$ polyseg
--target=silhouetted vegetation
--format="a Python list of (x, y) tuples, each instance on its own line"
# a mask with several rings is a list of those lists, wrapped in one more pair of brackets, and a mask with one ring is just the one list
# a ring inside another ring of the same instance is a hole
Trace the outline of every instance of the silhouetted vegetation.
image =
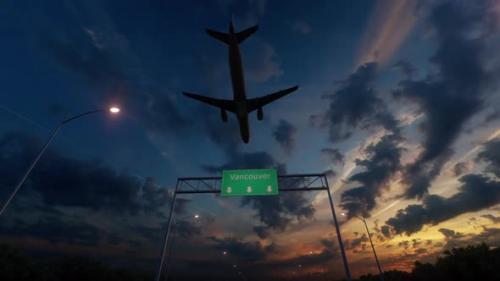
[(66, 257), (50, 258), (46, 259), (29, 257), (22, 254), (14, 248), (0, 244), (0, 280), (5, 281), (63, 281), (91, 281), (133, 281), (152, 280), (152, 275), (136, 270), (117, 269), (100, 262), (86, 258), (78, 257)]
[[(455, 248), (449, 251), (445, 251), (443, 255), (438, 258), (434, 264), (428, 263), (415, 262), (415, 266), (412, 272), (390, 271), (385, 273), (385, 281), (422, 281), (451, 280), (456, 281), (475, 280), (479, 281), (500, 280), (500, 248), (491, 249), (485, 244), (470, 246), (462, 248)], [(380, 280), (379, 275), (367, 275), (358, 279), (365, 281)]]
[[(117, 269), (100, 262), (86, 258), (78, 257), (64, 257), (44, 259), (30, 257), (22, 254), (14, 248), (0, 244), (0, 280), (5, 281), (36, 281), (81, 281), (85, 280), (100, 281), (140, 281), (153, 279), (153, 274), (131, 269)], [(491, 280), (500, 280), (500, 248), (491, 249), (485, 244), (453, 249), (444, 253), (434, 264), (415, 262), (414, 268), (411, 272), (389, 271), (385, 273), (385, 281), (418, 281), (451, 280), (455, 281), (470, 280), (486, 281)], [(365, 275), (357, 280), (370, 281), (380, 281), (379, 275)]]

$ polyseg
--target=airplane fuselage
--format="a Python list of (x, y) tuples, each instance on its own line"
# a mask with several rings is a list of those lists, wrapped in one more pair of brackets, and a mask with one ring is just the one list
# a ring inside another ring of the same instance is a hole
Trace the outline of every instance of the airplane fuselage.
[(229, 66), (232, 84), (234, 101), (236, 102), (236, 113), (239, 124), (241, 137), (244, 142), (248, 143), (250, 134), (249, 130), (248, 113), (246, 97), (245, 84), (242, 64), (240, 52), (239, 48), (239, 44), (233, 30), (230, 31), (229, 56)]
[(248, 28), (239, 32), (235, 32), (231, 21), (229, 28), (229, 33), (224, 33), (208, 29), (206, 31), (210, 36), (222, 42), (228, 46), (229, 67), (233, 92), (233, 100), (213, 98), (192, 93), (186, 92), (182, 93), (189, 98), (190, 98), (220, 109), (221, 118), (224, 123), (228, 120), (227, 112), (234, 113), (238, 120), (242, 140), (247, 144), (250, 138), (249, 121), (249, 114), (254, 111), (257, 111), (257, 120), (263, 120), (264, 116), (262, 107), (298, 89), (298, 85), (293, 87), (262, 96), (248, 99), (246, 93), (242, 61), (239, 46), (243, 41), (254, 33), (258, 29), (257, 25)]

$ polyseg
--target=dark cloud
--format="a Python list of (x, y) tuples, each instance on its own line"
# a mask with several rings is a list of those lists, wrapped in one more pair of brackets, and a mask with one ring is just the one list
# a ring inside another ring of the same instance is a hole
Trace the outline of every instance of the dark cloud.
[(467, 234), (457, 233), (452, 231), (446, 234), (442, 232), (445, 237), (446, 243), (442, 247), (448, 250), (455, 248), (461, 247), (465, 247), (470, 245), (484, 243), (489, 246), (496, 247), (500, 246), (500, 228), (483, 228), (483, 231), (477, 234), (473, 233)]
[[(138, 225), (130, 225), (129, 228), (131, 233), (138, 234), (142, 241), (138, 242), (135, 240), (131, 241), (134, 243), (140, 243), (145, 244), (142, 240), (146, 240), (152, 243), (160, 243), (163, 239), (167, 229), (166, 219), (156, 226)], [(194, 223), (193, 221), (174, 217), (171, 232), (171, 236), (176, 238), (170, 238), (170, 241), (175, 240), (181, 238), (188, 241), (198, 235), (202, 234), (202, 225)]]
[(293, 147), (294, 149), (295, 140), (295, 136), (297, 131), (296, 127), (291, 124), (285, 120), (281, 119), (278, 125), (274, 128), (273, 135), (276, 141), (277, 141), (287, 154), (291, 154)]
[(478, 154), (477, 159), (488, 163), (486, 169), (486, 171), (491, 173), (500, 178), (500, 139), (494, 139), (484, 144), (483, 150)]
[(370, 212), (376, 205), (376, 197), (380, 196), (382, 192), (387, 186), (388, 181), (392, 178), (393, 174), (401, 168), (400, 160), (402, 149), (400, 146), (401, 138), (394, 134), (390, 134), (383, 137), (378, 143), (370, 145), (365, 151), (368, 157), (364, 160), (356, 160), (356, 164), (364, 168), (364, 171), (352, 175), (348, 180), (348, 182), (361, 184), (344, 192), (341, 197), (341, 207), (348, 211), (349, 218), (359, 215), (368, 217)]
[(460, 162), (454, 165), (453, 171), (455, 176), (460, 176), (467, 172), (468, 168), (466, 163), (464, 162)]
[(174, 230), (175, 234), (185, 239), (187, 239), (197, 235), (201, 234), (201, 227), (192, 223), (191, 221), (183, 220), (177, 220), (175, 221)]
[(324, 170), (323, 174), (328, 177), (333, 177), (337, 176), (337, 172), (331, 169), (329, 169), (325, 171)]
[[(167, 206), (170, 202), (167, 190), (153, 184), (150, 178), (145, 185), (143, 180), (130, 174), (118, 172), (100, 161), (94, 160), (83, 160), (67, 157), (52, 149), (48, 149), (33, 171), (20, 194), (20, 196), (32, 197), (38, 194), (44, 204), (49, 206), (80, 207), (96, 210), (108, 210), (132, 214), (142, 212), (154, 214), (159, 214), (159, 209)], [(0, 170), (0, 176), (3, 182), (2, 193), (7, 194), (37, 153), (41, 146), (41, 142), (37, 139), (23, 133), (9, 133), (0, 138), (0, 162), (10, 164), (3, 166)]]
[(298, 256), (291, 259), (288, 259), (280, 262), (281, 265), (288, 265), (294, 267), (300, 265), (303, 267), (323, 265), (339, 257), (338, 252), (338, 248), (332, 240), (328, 239), (321, 239), (320, 243), (323, 248), (319, 253), (307, 254)]
[(267, 226), (254, 226), (253, 229), (254, 231), (258, 236), (259, 237), (263, 239), (269, 237), (270, 233), (270, 228)]
[(409, 79), (413, 78), (416, 75), (417, 71), (417, 70), (410, 62), (401, 60), (394, 64), (394, 68), (398, 70)]
[(214, 248), (221, 252), (226, 251), (229, 256), (242, 260), (251, 262), (255, 261), (264, 260), (268, 254), (273, 252), (275, 246), (272, 244), (268, 246), (263, 246), (258, 242), (246, 242), (233, 238), (222, 238), (211, 237), (210, 239), (214, 244)]
[(491, 214), (487, 214), (480, 216), (487, 219), (489, 219), (491, 222), (496, 223), (500, 223), (500, 217), (495, 216)]
[(410, 241), (406, 240), (405, 240), (403, 241), (402, 241), (398, 243), (398, 247), (403, 248), (406, 250), (410, 247)]
[(484, 176), (472, 174), (461, 177), (460, 180), (461, 184), (457, 193), (450, 197), (446, 198), (436, 195), (430, 195), (425, 197), (422, 204), (412, 204), (397, 212), (396, 216), (386, 221), (386, 224), (392, 227), (396, 234), (400, 234), (405, 233), (409, 235), (422, 229), (424, 225), (429, 224), (434, 225), (465, 213), (477, 211), (493, 206), (500, 203), (500, 182), (492, 180)]
[(284, 231), (289, 224), (295, 219), (309, 219), (313, 217), (315, 210), (311, 203), (300, 194), (296, 192), (292, 192), (288, 193), (284, 193), (279, 196), (247, 197), (243, 198), (242, 205), (246, 205), (250, 206), (257, 211), (257, 217), (264, 226), (258, 226), (254, 227), (255, 232), (262, 238), (266, 238), (270, 233), (271, 230), (280, 231)]
[(486, 124), (496, 120), (500, 119), (500, 110), (496, 109), (495, 110), (484, 117), (483, 123)]
[(417, 248), (422, 244), (422, 241), (419, 239), (412, 239), (412, 248), (416, 249)]
[[(335, 142), (348, 138), (351, 134), (352, 129), (360, 127), (365, 128), (375, 125), (378, 125), (390, 130), (394, 130), (397, 126), (397, 122), (394, 118), (388, 111), (383, 101), (377, 96), (375, 91), (372, 87), (376, 75), (377, 67), (377, 63), (369, 63), (361, 66), (345, 80), (340, 82), (340, 87), (332, 94), (324, 96), (329, 102), (329, 108), (321, 117), (320, 126), (328, 128), (330, 141)], [(317, 117), (312, 116), (315, 120)]]
[(415, 198), (413, 197), (421, 198), (426, 194), (429, 187), (432, 181), (441, 171), (441, 169), (445, 163), (449, 160), (453, 153), (451, 149), (445, 149), (440, 155), (435, 157), (432, 161), (427, 161), (423, 162), (418, 160), (415, 162), (407, 166), (406, 167), (403, 174), (403, 183), (408, 187), (404, 195), (407, 198)]
[(394, 95), (417, 103), (425, 116), (425, 121), (420, 125), (425, 137), (423, 144), (423, 150), (415, 162), (409, 165), (406, 170), (403, 182), (408, 186), (405, 196), (409, 198), (420, 198), (426, 194), (431, 183), (438, 174), (451, 153), (450, 147), (461, 131), (465, 122), (481, 109), (483, 100), (483, 90), (489, 78), (482, 64), (485, 34), (471, 36), (472, 32), (479, 31), (484, 33), (491, 29), (477, 29), (491, 18), (487, 17), (488, 7), (482, 0), (474, 3), (457, 1), (441, 1), (431, 7), (427, 21), (434, 32), (438, 47), (431, 60), (438, 72), (429, 75), (421, 80), (405, 80), (399, 83), (399, 88)]
[(423, 254), (428, 252), (429, 251), (425, 248), (419, 248), (415, 250), (415, 253), (418, 254)]
[(328, 160), (337, 165), (343, 165), (344, 163), (344, 156), (338, 149), (326, 148), (325, 148), (321, 150), (321, 152), (322, 154), (327, 157)]
[(34, 223), (18, 220), (12, 225), (0, 224), (0, 230), (1, 234), (18, 238), (36, 238), (50, 241), (52, 243), (63, 243), (78, 244), (90, 246), (94, 246), (100, 243), (104, 239), (108, 240), (112, 239), (117, 241), (116, 237), (108, 236), (96, 227), (87, 223), (79, 221), (78, 222), (74, 221), (63, 220), (57, 217), (51, 216), (49, 217), (41, 218)]
[[(319, 241), (322, 248), (320, 251), (313, 252), (309, 252), (286, 259), (277, 259), (269, 260), (252, 265), (252, 274), (248, 273), (252, 280), (303, 280), (304, 276), (299, 275), (291, 279), (285, 276), (287, 272), (294, 271), (300, 274), (297, 270), (307, 272), (311, 269), (324, 268), (328, 268), (332, 261), (339, 258), (339, 251), (337, 245), (330, 239), (323, 238)], [(314, 280), (319, 280), (328, 279), (326, 276), (341, 274), (343, 272), (330, 272), (318, 274), (317, 278), (308, 273), (307, 278)], [(270, 276), (269, 272), (276, 273)]]
[(385, 238), (390, 238), (392, 237), (391, 233), (390, 229), (391, 230), (389, 226), (385, 225), (381, 227), (381, 232)]
[(464, 236), (463, 234), (464, 233), (456, 232), (453, 230), (445, 228), (440, 228), (438, 231), (444, 235), (446, 239), (453, 239), (460, 238)]
[(366, 247), (365, 242), (368, 242), (368, 236), (365, 234), (363, 234), (358, 237), (350, 240), (346, 240), (346, 249), (351, 250), (355, 250), (355, 252), (364, 251)]

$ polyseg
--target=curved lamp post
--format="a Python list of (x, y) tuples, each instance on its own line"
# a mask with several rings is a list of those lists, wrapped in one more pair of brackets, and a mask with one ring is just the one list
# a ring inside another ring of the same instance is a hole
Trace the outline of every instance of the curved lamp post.
[(20, 180), (7, 200), (2, 207), (0, 211), (0, 217), (1, 217), (21, 187), (24, 183), (39, 160), (43, 155), (47, 148), (53, 140), (61, 128), (68, 123), (75, 120), (85, 116), (97, 113), (108, 111), (112, 114), (116, 114), (120, 112), (120, 108), (116, 107), (117, 106), (113, 106), (108, 109), (100, 109), (84, 112), (71, 117), (67, 118), (60, 122), (56, 128), (53, 131), (51, 135), (38, 154)]
[[(381, 281), (384, 281), (384, 273), (383, 271), (374, 247), (374, 245), (371, 238), (371, 234), (367, 225), (366, 219), (364, 217), (360, 216), (353, 216), (359, 219), (363, 222), (366, 229), (369, 240), (371, 245), (376, 263), (377, 266), (379, 271)], [(346, 216), (346, 214), (345, 213), (341, 213), (342, 216)]]

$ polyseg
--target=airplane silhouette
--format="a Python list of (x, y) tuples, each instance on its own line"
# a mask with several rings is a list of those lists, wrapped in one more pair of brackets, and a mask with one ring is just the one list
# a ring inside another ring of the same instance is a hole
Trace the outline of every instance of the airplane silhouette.
[(213, 106), (220, 108), (222, 121), (226, 123), (228, 119), (226, 111), (234, 113), (237, 117), (239, 124), (241, 137), (244, 143), (248, 143), (250, 136), (248, 118), (248, 114), (257, 109), (257, 116), (258, 120), (263, 120), (263, 106), (268, 104), (298, 89), (298, 85), (293, 87), (260, 97), (247, 99), (246, 95), (244, 77), (241, 58), (240, 54), (239, 45), (241, 43), (258, 29), (257, 25), (235, 33), (233, 23), (229, 23), (229, 33), (223, 33), (208, 29), (205, 31), (212, 37), (228, 45), (229, 49), (229, 63), (233, 92), (233, 100), (218, 99), (185, 92), (182, 93), (188, 97)]

